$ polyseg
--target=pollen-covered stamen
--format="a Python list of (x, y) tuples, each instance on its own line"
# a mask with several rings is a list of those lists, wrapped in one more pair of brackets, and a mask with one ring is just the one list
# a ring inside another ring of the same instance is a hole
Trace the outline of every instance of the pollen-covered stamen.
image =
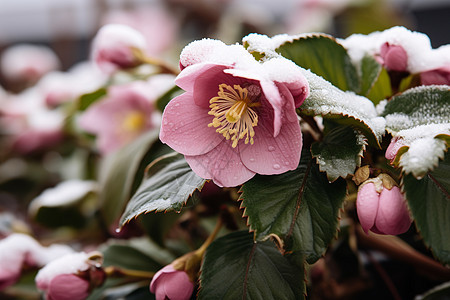
[(251, 85), (247, 88), (243, 88), (239, 85), (232, 86), (225, 84), (220, 84), (219, 89), (218, 96), (210, 99), (210, 109), (209, 114), (214, 116), (213, 121), (208, 126), (217, 128), (216, 131), (224, 136), (227, 140), (231, 139), (233, 149), (237, 146), (239, 140), (244, 139), (245, 144), (254, 144), (253, 138), (255, 134), (253, 127), (257, 126), (258, 120), (258, 116), (252, 108), (260, 106), (258, 100), (260, 93), (259, 87)]

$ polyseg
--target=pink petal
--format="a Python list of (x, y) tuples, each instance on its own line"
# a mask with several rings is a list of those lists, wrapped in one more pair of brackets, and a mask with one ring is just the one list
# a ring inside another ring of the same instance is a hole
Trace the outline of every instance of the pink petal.
[(400, 234), (405, 232), (409, 229), (411, 222), (410, 216), (406, 205), (405, 200), (399, 188), (395, 186), (390, 190), (385, 188), (381, 193), (379, 203), (378, 214), (376, 218), (376, 225), (379, 230), (384, 233), (394, 235)]
[(172, 265), (166, 266), (155, 274), (150, 285), (150, 291), (155, 294), (157, 300), (163, 300), (168, 298), (172, 300), (184, 300), (190, 299), (193, 291), (194, 285), (190, 280), (187, 274), (183, 271), (175, 270)]
[(78, 276), (71, 274), (63, 274), (57, 276), (51, 280), (47, 291), (47, 295), (49, 300), (82, 300), (86, 299), (89, 295), (89, 282), (83, 279)]
[(299, 164), (302, 146), (302, 133), (298, 122), (288, 122), (284, 123), (278, 136), (274, 137), (271, 133), (272, 132), (267, 122), (260, 122), (255, 128), (254, 145), (240, 143), (238, 145), (242, 161), (247, 168), (256, 173), (265, 175), (280, 174), (290, 170), (296, 169)]
[(399, 149), (405, 145), (402, 139), (400, 139), (396, 137), (394, 137), (391, 141), (387, 149), (386, 148), (385, 157), (388, 159), (392, 162), (395, 158)]
[(212, 122), (213, 117), (207, 113), (210, 110), (197, 106), (194, 102), (192, 94), (188, 93), (184, 93), (170, 101), (166, 107), (163, 114), (160, 135), (160, 140), (168, 145), (176, 151), (186, 155), (201, 155), (210, 151), (214, 148), (224, 139), (223, 135), (217, 133), (215, 127), (208, 127), (208, 124)]
[(383, 59), (385, 67), (390, 70), (397, 71), (407, 71), (407, 61), (408, 59), (407, 54), (403, 47), (398, 45), (390, 45), (389, 43), (385, 43), (381, 46), (380, 54)]
[(278, 88), (277, 87), (274, 82), (270, 81), (261, 81), (261, 87), (263, 91), (265, 97), (272, 107), (274, 111), (273, 126), (274, 131), (273, 132), (274, 136), (279, 134), (282, 122), (282, 113), (284, 104), (283, 99)]
[(425, 72), (424, 72), (420, 74), (421, 82), (422, 85), (449, 85), (450, 83), (450, 65), (436, 69)]
[(178, 76), (175, 81), (175, 82), (179, 87), (188, 92), (192, 92), (194, 95), (194, 100), (197, 105), (209, 109), (209, 100), (214, 97), (216, 97), (219, 89), (219, 85), (229, 80), (224, 79), (230, 76), (223, 73), (224, 69), (228, 68), (227, 66), (205, 63), (190, 66), (184, 69)]
[(379, 193), (375, 190), (375, 186), (371, 181), (361, 186), (358, 191), (356, 204), (357, 208), (357, 214), (361, 225), (363, 229), (367, 233), (374, 226), (379, 204)]
[(247, 181), (256, 174), (252, 171), (247, 169), (241, 161), (237, 148), (232, 148), (230, 141), (224, 141), (215, 148), (206, 154), (195, 156), (185, 156), (186, 160), (194, 172), (199, 176), (206, 179), (212, 179), (218, 186), (225, 187), (233, 187), (241, 184)]

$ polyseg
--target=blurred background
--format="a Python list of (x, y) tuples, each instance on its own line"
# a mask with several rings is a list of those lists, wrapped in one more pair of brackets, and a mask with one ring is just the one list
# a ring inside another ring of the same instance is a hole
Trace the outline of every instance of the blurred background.
[[(367, 33), (388, 28), (394, 25), (403, 25), (411, 29), (426, 33), (430, 38), (434, 47), (449, 43), (450, 37), (449, 22), (450, 8), (450, 0), (282, 0), (276, 1), (266, 0), (62, 0), (1, 0), (0, 5), (0, 54), (10, 46), (20, 43), (29, 43), (48, 46), (55, 52), (61, 62), (61, 69), (66, 70), (78, 62), (88, 59), (91, 40), (101, 26), (108, 23), (124, 23), (142, 31), (153, 48), (151, 54), (173, 60), (175, 65), (179, 52), (188, 42), (205, 37), (218, 38), (227, 43), (239, 42), (243, 36), (251, 32), (263, 33), (270, 36), (281, 33), (295, 34), (304, 32), (319, 31), (343, 38), (353, 33)], [(9, 91), (19, 89), (2, 74), (0, 78), (0, 85)]]

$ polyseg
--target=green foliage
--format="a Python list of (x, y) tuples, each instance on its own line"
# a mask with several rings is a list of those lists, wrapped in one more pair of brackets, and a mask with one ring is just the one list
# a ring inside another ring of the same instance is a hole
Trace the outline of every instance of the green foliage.
[(116, 152), (106, 157), (100, 169), (100, 209), (104, 220), (108, 226), (114, 224), (119, 217), (127, 201), (130, 199), (135, 181), (139, 181), (142, 176), (138, 171), (141, 165), (145, 165), (149, 162), (149, 158), (145, 156), (152, 151), (151, 146), (158, 140), (158, 131), (154, 130), (149, 132)]
[(303, 151), (300, 163), (297, 169), (278, 175), (267, 176), (257, 175), (242, 186), (242, 205), (245, 209), (244, 215), (248, 217), (248, 223), (251, 229), (255, 231), (255, 236), (258, 241), (266, 240), (269, 235), (276, 235), (284, 241), (286, 251), (300, 252), (304, 254), (309, 263), (316, 261), (323, 254), (336, 233), (338, 221), (338, 214), (343, 202), (346, 192), (346, 182), (341, 178), (330, 184), (325, 174), (319, 172), (319, 168), (312, 159), (308, 151)]
[(447, 153), (445, 160), (440, 162), (438, 167), (429, 173), (419, 181), (412, 174), (405, 175), (403, 179), (403, 189), (405, 190), (411, 212), (415, 220), (416, 225), (422, 236), (425, 242), (431, 249), (437, 258), (445, 264), (450, 264), (450, 258), (450, 223), (450, 154)]
[(148, 166), (146, 175), (141, 185), (129, 202), (121, 219), (120, 223), (121, 225), (142, 214), (152, 211), (169, 211), (171, 210), (180, 211), (182, 207), (194, 192), (201, 189), (206, 181), (195, 174), (186, 162), (183, 155), (175, 153), (171, 153), (158, 159)]
[(201, 272), (199, 299), (288, 299), (303, 299), (305, 290), (303, 265), (299, 265), (299, 256), (292, 261), (282, 255), (271, 241), (254, 242), (251, 234), (246, 231), (232, 233), (217, 240), (211, 244), (207, 250)]
[(275, 50), (286, 58), (290, 59), (298, 65), (306, 69), (310, 69), (314, 73), (322, 77), (340, 89), (346, 91), (348, 90), (357, 92), (360, 88), (356, 70), (351, 61), (345, 48), (336, 41), (333, 37), (322, 34), (315, 34), (302, 36), (291, 41), (286, 42)]
[(348, 174), (353, 174), (356, 168), (360, 166), (364, 148), (364, 137), (357, 131), (350, 127), (342, 126), (334, 128), (324, 137), (323, 141), (314, 143), (311, 148), (312, 157), (316, 158), (321, 172), (326, 172), (328, 180), (333, 181), (340, 177), (345, 178)]
[(89, 106), (107, 94), (107, 92), (106, 88), (101, 88), (93, 92), (82, 95), (77, 101), (77, 109), (81, 111), (82, 111), (86, 110)]

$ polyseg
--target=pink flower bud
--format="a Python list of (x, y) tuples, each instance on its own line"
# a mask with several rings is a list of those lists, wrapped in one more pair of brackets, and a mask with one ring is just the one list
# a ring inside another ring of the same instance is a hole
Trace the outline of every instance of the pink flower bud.
[(447, 65), (447, 66), (421, 73), (420, 76), (422, 85), (449, 85), (450, 83), (450, 65)]
[(186, 272), (174, 269), (173, 265), (167, 265), (162, 269), (157, 272), (153, 278), (150, 285), (150, 291), (156, 295), (156, 300), (163, 300), (167, 299), (176, 300), (185, 300), (190, 299), (194, 288), (194, 284), (190, 280)]
[(368, 233), (369, 230), (376, 233), (383, 234), (397, 235), (405, 232), (409, 229), (411, 222), (410, 216), (403, 196), (400, 190), (397, 186), (392, 187), (390, 190), (384, 187), (381, 182), (376, 181), (374, 182), (367, 182), (360, 186), (357, 196), (357, 212), (360, 223), (364, 231)]
[(387, 149), (386, 148), (385, 157), (388, 159), (392, 162), (393, 162), (397, 154), (399, 149), (404, 146), (405, 146), (405, 144), (403, 140), (396, 137), (394, 137), (391, 141)]
[(76, 275), (72, 274), (62, 274), (53, 278), (49, 283), (47, 290), (47, 300), (83, 300), (87, 298), (89, 294), (89, 282), (86, 280)]
[(94, 61), (103, 72), (110, 74), (117, 70), (135, 67), (141, 63), (134, 54), (135, 49), (142, 51), (145, 49), (146, 43), (145, 39), (142, 34), (129, 26), (117, 24), (110, 24), (102, 27), (97, 34), (94, 40), (92, 53)]
[(382, 60), (383, 65), (389, 70), (396, 71), (407, 71), (407, 61), (408, 59), (407, 54), (403, 47), (398, 45), (392, 45), (388, 43), (384, 43), (381, 47), (380, 51), (380, 55)]
[(39, 271), (35, 279), (37, 288), (44, 292), (47, 300), (85, 300), (89, 295), (91, 288), (101, 285), (105, 278), (105, 274), (101, 266), (101, 255), (95, 252), (88, 254), (82, 252), (69, 254), (52, 261)]

